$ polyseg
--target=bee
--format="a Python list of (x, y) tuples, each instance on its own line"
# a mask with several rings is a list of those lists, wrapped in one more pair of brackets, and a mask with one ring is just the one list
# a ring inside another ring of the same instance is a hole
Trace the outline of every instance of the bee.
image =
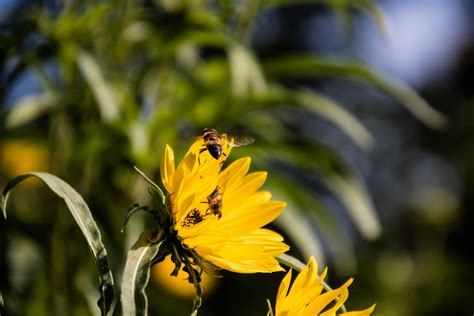
[(250, 144), (254, 142), (254, 139), (251, 137), (231, 137), (231, 142), (226, 135), (220, 135), (215, 129), (209, 128), (205, 128), (202, 135), (204, 142), (204, 148), (200, 149), (199, 154), (207, 150), (214, 159), (218, 160), (222, 155), (226, 158), (226, 154), (223, 151), (222, 147), (225, 142), (232, 147), (238, 147)]
[(217, 215), (217, 216), (219, 220), (222, 216), (222, 193), (219, 186), (217, 186), (214, 190), (207, 198), (207, 202), (200, 202), (203, 203), (207, 203), (209, 206), (207, 210), (206, 211), (205, 215)]

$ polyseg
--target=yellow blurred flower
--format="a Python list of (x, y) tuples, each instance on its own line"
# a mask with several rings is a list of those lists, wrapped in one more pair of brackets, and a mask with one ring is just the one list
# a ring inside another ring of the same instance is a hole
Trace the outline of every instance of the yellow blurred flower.
[[(217, 160), (212, 157), (207, 150), (200, 152), (204, 145), (203, 139), (199, 138), (191, 147), (176, 169), (172, 147), (167, 146), (162, 160), (161, 171), (162, 183), (168, 192), (171, 205), (173, 227), (178, 239), (185, 248), (191, 250), (201, 258), (220, 268), (240, 273), (273, 272), (283, 270), (275, 258), (290, 248), (283, 242), (282, 236), (270, 230), (261, 228), (275, 219), (284, 210), (285, 202), (271, 201), (272, 194), (267, 191), (258, 191), (266, 179), (266, 172), (248, 173), (251, 159), (248, 157), (237, 160), (221, 172), (222, 161), (230, 154), (230, 146), (223, 144), (223, 155)], [(212, 210), (208, 199), (218, 190), (221, 206), (218, 211)]]
[[(176, 277), (171, 277), (170, 275), (174, 268), (174, 264), (172, 261), (170, 256), (167, 256), (163, 261), (157, 264), (152, 267), (152, 277), (155, 282), (159, 283), (162, 287), (175, 294), (179, 296), (189, 298), (194, 298), (195, 290), (193, 285), (189, 283), (187, 274), (181, 270), (178, 273)], [(218, 280), (217, 278), (210, 276), (204, 273), (201, 278), (201, 284), (207, 294), (211, 293), (215, 287)]]
[[(324, 271), (321, 276), (317, 276), (318, 267), (315, 258), (311, 257), (306, 266), (297, 276), (290, 288), (291, 278), (291, 269), (287, 274), (282, 281), (277, 294), (275, 310), (275, 316), (291, 316), (295, 315), (304, 316), (335, 316), (337, 312), (347, 299), (349, 295), (348, 288), (354, 279), (349, 279), (345, 284), (336, 289), (323, 293), (323, 287), (322, 283), (327, 273), (327, 267)], [(376, 306), (374, 305), (369, 308), (361, 311), (342, 312), (337, 314), (341, 316), (365, 316), (370, 315)], [(328, 307), (333, 301), (335, 303), (330, 307)]]
[(48, 171), (48, 161), (49, 157), (47, 149), (45, 147), (33, 142), (24, 140), (10, 140), (4, 142), (0, 154), (0, 167), (8, 173), (8, 176), (14, 176), (33, 171)]

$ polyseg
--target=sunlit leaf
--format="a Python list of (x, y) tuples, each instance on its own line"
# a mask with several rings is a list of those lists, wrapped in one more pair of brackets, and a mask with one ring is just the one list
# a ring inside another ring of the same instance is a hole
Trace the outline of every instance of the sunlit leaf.
[(77, 62), (82, 74), (88, 83), (96, 99), (102, 118), (106, 121), (112, 121), (117, 119), (120, 114), (120, 110), (117, 98), (116, 99), (117, 94), (113, 92), (108, 80), (106, 80), (98, 63), (94, 57), (85, 51), (81, 51), (77, 57)]
[(229, 60), (232, 78), (232, 87), (233, 93), (237, 96), (244, 96), (254, 92), (261, 93), (266, 90), (266, 82), (259, 65), (250, 51), (239, 45), (234, 44), (229, 47)]
[(294, 55), (282, 57), (274, 58), (263, 63), (263, 67), (266, 75), (273, 77), (312, 76), (333, 76), (344, 79), (353, 79), (365, 82), (371, 85), (394, 98), (407, 108), (413, 115), (429, 127), (436, 128), (440, 128), (444, 126), (446, 122), (444, 117), (441, 113), (430, 107), (426, 101), (415, 91), (402, 82), (384, 75), (369, 67), (359, 62), (345, 59), (340, 59), (328, 57), (320, 57), (305, 55)]
[[(340, 271), (348, 272), (353, 272), (356, 264), (354, 250), (350, 240), (344, 233), (340, 224), (336, 220), (330, 211), (324, 204), (319, 201), (319, 197), (312, 193), (308, 187), (298, 183), (290, 178), (281, 176), (275, 171), (267, 181), (273, 192), (276, 192), (284, 198), (288, 205), (283, 214), (278, 218), (276, 223), (282, 226), (285, 231), (288, 230), (287, 226), (292, 225), (291, 220), (285, 220), (285, 213), (295, 212), (295, 207), (300, 214), (294, 215), (305, 223), (297, 224), (297, 228), (301, 226), (306, 238), (323, 239), (329, 241), (326, 245), (330, 250), (329, 252), (332, 256), (334, 262)], [(322, 265), (325, 261), (325, 255), (319, 255), (316, 246), (315, 250), (311, 250), (311, 246), (315, 241), (305, 241), (303, 237), (295, 238), (288, 234), (300, 252), (306, 257), (315, 256)], [(311, 222), (318, 230), (313, 229), (307, 233), (305, 228)], [(291, 218), (292, 216), (286, 216)]]
[(104, 244), (102, 243), (100, 231), (86, 203), (80, 195), (68, 184), (61, 179), (49, 173), (37, 172), (33, 172), (18, 176), (10, 181), (3, 190), (1, 207), (2, 207), (4, 217), (6, 218), (6, 208), (9, 196), (18, 185), (24, 180), (31, 177), (36, 177), (42, 181), (57, 195), (63, 199), (76, 222), (84, 235), (95, 260), (101, 283), (99, 289), (100, 289), (101, 297), (98, 302), (102, 315), (106, 315), (110, 309), (113, 298), (114, 285), (112, 273), (109, 267), (106, 250)]
[(5, 120), (5, 127), (9, 129), (18, 127), (23, 125), (34, 121), (43, 115), (49, 112), (54, 106), (58, 104), (59, 99), (57, 95), (51, 92), (45, 92), (45, 93), (34, 95), (29, 95), (22, 98), (15, 104), (14, 104), (10, 110), (7, 114)]
[(379, 219), (371, 198), (366, 189), (364, 184), (358, 179), (353, 176), (348, 176), (344, 177), (334, 174), (323, 177), (323, 180), (329, 188), (340, 200), (348, 211), (351, 218), (363, 236), (368, 239), (376, 239), (381, 234), (381, 228)]
[[(361, 180), (360, 180), (353, 174), (346, 170), (344, 175), (338, 174), (335, 170), (331, 170), (331, 164), (337, 163), (343, 165), (342, 161), (337, 161), (335, 155), (326, 158), (328, 161), (313, 159), (320, 154), (314, 148), (299, 149), (293, 148), (289, 145), (269, 146), (260, 145), (260, 150), (253, 151), (253, 156), (258, 157), (263, 160), (283, 161), (289, 165), (295, 164), (306, 169), (311, 170), (320, 177), (320, 178), (332, 192), (343, 204), (364, 238), (373, 239), (379, 236), (381, 229), (379, 220), (371, 199)], [(252, 151), (251, 148), (246, 150)]]
[[(263, 8), (291, 5), (314, 4), (325, 4), (329, 6), (339, 18), (343, 18), (343, 24), (345, 19), (349, 18), (348, 15), (352, 13), (350, 9), (359, 9), (366, 12), (371, 15), (374, 20), (377, 27), (382, 34), (386, 34), (387, 30), (387, 23), (384, 15), (376, 4), (371, 0), (355, 0), (357, 1), (349, 0), (302, 0), (298, 1), (290, 0), (264, 0), (262, 4)], [(345, 15), (347, 17), (342, 17), (341, 15)]]
[(373, 147), (375, 141), (369, 131), (361, 124), (359, 120), (343, 107), (334, 101), (316, 92), (308, 90), (291, 90), (276, 86), (272, 86), (267, 92), (254, 97), (251, 101), (262, 107), (267, 107), (277, 105), (299, 106), (329, 121), (334, 124), (342, 130), (357, 144), (362, 148), (367, 150)]
[(145, 291), (147, 285), (150, 277), (150, 269), (152, 261), (158, 254), (163, 244), (163, 231), (149, 230), (143, 232), (137, 241), (128, 252), (122, 280), (121, 299), (123, 315), (148, 315), (148, 303)]
[(162, 206), (163, 205), (165, 205), (166, 201), (166, 197), (165, 195), (159, 186), (145, 175), (145, 173), (141, 171), (138, 167), (134, 166), (134, 168), (140, 175), (145, 181), (149, 187), (153, 189), (156, 193), (158, 193), (161, 199)]

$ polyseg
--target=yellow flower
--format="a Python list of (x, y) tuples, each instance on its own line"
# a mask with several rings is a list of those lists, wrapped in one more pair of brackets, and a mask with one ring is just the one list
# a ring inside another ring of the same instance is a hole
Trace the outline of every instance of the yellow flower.
[[(317, 277), (317, 262), (312, 256), (306, 266), (298, 275), (290, 289), (291, 275), (291, 269), (287, 274), (282, 281), (277, 294), (275, 310), (275, 316), (291, 316), (295, 315), (304, 316), (335, 316), (337, 312), (347, 299), (349, 294), (348, 288), (354, 279), (349, 279), (345, 284), (336, 289), (323, 293), (323, 287), (322, 283), (327, 273), (326, 267), (321, 276)], [(342, 316), (364, 316), (369, 315), (373, 312), (375, 305), (365, 310), (359, 311), (344, 312), (336, 315)], [(333, 300), (335, 305), (328, 307)]]
[[(240, 273), (270, 272), (283, 271), (275, 258), (289, 249), (280, 235), (270, 230), (261, 228), (275, 219), (285, 207), (285, 203), (271, 200), (271, 193), (267, 191), (258, 191), (266, 179), (266, 172), (247, 173), (252, 159), (247, 157), (237, 160), (221, 172), (222, 163), (230, 153), (230, 146), (223, 144), (223, 155), (217, 160), (212, 157), (207, 150), (200, 152), (204, 148), (204, 142), (201, 136), (191, 147), (176, 169), (172, 147), (167, 145), (162, 161), (161, 170), (162, 182), (169, 195), (174, 229), (178, 239), (186, 248), (190, 249), (204, 259), (220, 268)], [(217, 192), (222, 206), (214, 212), (208, 201), (211, 194)]]
[[(169, 255), (163, 261), (157, 264), (152, 267), (152, 279), (163, 288), (176, 295), (185, 298), (190, 298), (194, 297), (195, 291), (194, 286), (187, 281), (186, 273), (180, 269), (176, 277), (169, 277), (174, 268), (174, 264)], [(207, 294), (212, 293), (220, 279), (204, 274), (201, 277), (201, 284)]]

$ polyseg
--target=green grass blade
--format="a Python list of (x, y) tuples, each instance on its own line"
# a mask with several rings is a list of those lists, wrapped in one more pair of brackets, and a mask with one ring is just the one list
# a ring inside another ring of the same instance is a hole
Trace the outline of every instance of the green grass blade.
[(94, 57), (83, 51), (78, 54), (77, 60), (78, 66), (82, 74), (89, 85), (97, 101), (100, 113), (103, 119), (107, 122), (113, 121), (119, 118), (120, 114), (120, 110), (116, 95), (109, 83), (104, 77), (98, 63)]
[(334, 76), (340, 78), (359, 80), (369, 84), (397, 100), (403, 105), (418, 119), (431, 128), (442, 128), (446, 123), (445, 117), (439, 112), (429, 106), (429, 105), (418, 93), (402, 82), (384, 75), (369, 67), (357, 61), (327, 57), (304, 55), (292, 55), (290, 56), (275, 58), (263, 63), (263, 67), (267, 76), (272, 77), (305, 76)]
[(162, 203), (162, 205), (165, 205), (166, 201), (166, 197), (165, 195), (159, 186), (149, 178), (147, 177), (145, 173), (138, 168), (139, 167), (134, 166), (134, 168), (140, 175), (144, 180), (152, 189), (158, 193), (161, 199)]
[(370, 133), (361, 123), (358, 119), (336, 102), (316, 92), (308, 90), (290, 90), (279, 86), (273, 85), (267, 92), (254, 97), (248, 101), (262, 107), (269, 107), (287, 104), (294, 106), (298, 106), (327, 120), (338, 127), (358, 145), (365, 150), (370, 150), (376, 142)]
[(33, 172), (18, 176), (9, 182), (4, 189), (2, 195), (2, 201), (1, 205), (4, 217), (6, 218), (6, 208), (9, 196), (18, 185), (24, 180), (31, 177), (36, 177), (42, 181), (57, 195), (63, 199), (85, 238), (92, 253), (95, 260), (101, 283), (99, 289), (100, 289), (101, 297), (98, 302), (102, 315), (106, 315), (110, 309), (113, 298), (114, 286), (112, 273), (109, 266), (106, 249), (101, 239), (101, 235), (98, 227), (84, 199), (68, 184), (61, 179), (49, 173), (37, 172)]
[(150, 269), (152, 261), (158, 253), (163, 243), (163, 231), (149, 230), (143, 232), (133, 247), (129, 250), (123, 274), (122, 285), (121, 299), (123, 314), (131, 316), (138, 315), (148, 315), (148, 304), (145, 289), (148, 283), (150, 276)]
[(58, 104), (59, 100), (58, 96), (51, 92), (46, 92), (41, 94), (35, 95), (29, 95), (22, 98), (15, 104), (7, 114), (5, 118), (5, 127), (8, 129), (12, 129), (26, 124), (34, 121), (38, 118), (47, 113)]

